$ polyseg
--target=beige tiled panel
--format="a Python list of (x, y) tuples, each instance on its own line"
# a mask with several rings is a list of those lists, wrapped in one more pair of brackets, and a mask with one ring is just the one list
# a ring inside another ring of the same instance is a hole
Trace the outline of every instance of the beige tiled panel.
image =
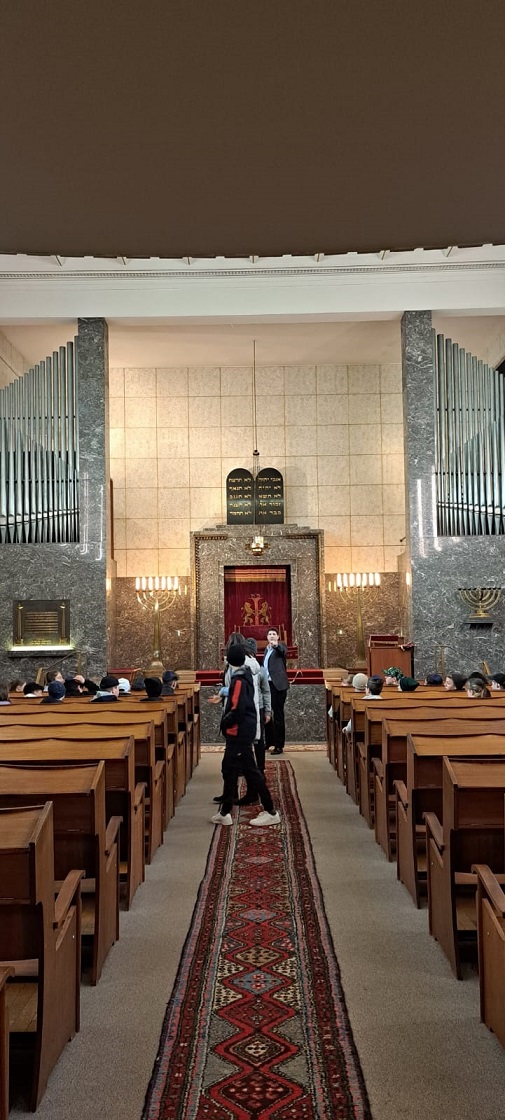
[(114, 558), (116, 565), (116, 573), (117, 577), (122, 578), (126, 577), (127, 573), (127, 554), (126, 550), (121, 550), (115, 549)]
[(349, 442), (351, 455), (375, 455), (381, 450), (381, 429), (380, 424), (354, 424), (349, 429)]
[(378, 485), (369, 485), (363, 486), (355, 485), (351, 485), (350, 489), (351, 503), (351, 513), (353, 516), (358, 515), (378, 515), (382, 514), (382, 486)]
[(189, 486), (189, 458), (181, 458), (174, 457), (170, 458), (158, 458), (158, 487), (185, 487)]
[(380, 390), (380, 367), (377, 365), (370, 365), (348, 364), (348, 390), (350, 395), (361, 395), (378, 394)]
[(350, 518), (342, 516), (324, 517), (319, 517), (318, 527), (324, 530), (324, 540), (325, 546), (338, 547), (350, 547), (351, 541), (351, 533)]
[(113, 367), (109, 369), (109, 397), (124, 396), (125, 380), (123, 368)]
[(256, 410), (257, 425), (261, 427), (266, 426), (284, 426), (285, 420), (285, 399), (283, 394), (277, 396), (273, 395), (263, 396), (258, 395)]
[(114, 517), (120, 519), (126, 517), (126, 492), (124, 488), (120, 488), (113, 484), (113, 503)]
[(221, 459), (217, 457), (215, 458), (192, 458), (190, 461), (190, 483), (191, 487), (221, 487), (222, 483), (221, 468)]
[(184, 397), (158, 397), (157, 401), (156, 418), (157, 426), (161, 428), (168, 427), (187, 428), (189, 423), (189, 414), (188, 399)]
[[(258, 442), (258, 448), (261, 452), (260, 461), (260, 466), (263, 467), (273, 465), (272, 456), (275, 455), (284, 457), (287, 448), (285, 427), (281, 426), (267, 425), (269, 426), (258, 426), (257, 434)], [(227, 433), (223, 432), (223, 449), (228, 451), (227, 440)], [(244, 445), (252, 448), (253, 431), (250, 428), (250, 441)]]
[(159, 564), (159, 574), (185, 576), (189, 576), (190, 568), (190, 548), (182, 549), (170, 548), (168, 549), (160, 549), (158, 562)]
[(127, 550), (134, 549), (139, 549), (158, 548), (158, 519), (138, 519), (126, 519), (126, 542)]
[(348, 423), (349, 415), (349, 401), (347, 396), (340, 396), (324, 394), (316, 397), (317, 411), (317, 423), (321, 425), (332, 424), (342, 425)]
[(125, 468), (126, 484), (127, 489), (134, 488), (140, 489), (145, 488), (149, 489), (154, 487), (157, 483), (158, 467), (158, 463), (154, 460), (150, 458), (135, 458), (133, 457), (126, 460)]
[(114, 522), (114, 550), (126, 550), (126, 523), (124, 519), (115, 517)]
[(403, 424), (382, 423), (382, 448), (383, 454), (393, 454), (403, 455), (404, 451), (404, 441)]
[(315, 425), (316, 421), (316, 396), (286, 395), (285, 400), (285, 420), (286, 426), (299, 426)]
[(124, 428), (111, 428), (109, 431), (109, 445), (110, 457), (115, 459), (124, 458), (125, 454), (125, 439)]
[(308, 456), (315, 454), (317, 451), (317, 429), (315, 425), (299, 426), (287, 426), (285, 430), (285, 450), (287, 456), (299, 455)]
[(143, 398), (156, 396), (156, 370), (153, 368), (126, 368), (124, 372), (125, 374), (125, 398), (135, 398), (139, 397)]
[(110, 477), (112, 478), (115, 488), (124, 488), (125, 484), (125, 460), (123, 457), (119, 458), (112, 458), (111, 456), (109, 463)]
[(120, 397), (109, 397), (109, 428), (124, 428), (125, 420), (124, 396)]
[(143, 488), (129, 488), (126, 492), (126, 515), (127, 519), (145, 518), (150, 519), (155, 519), (158, 515), (158, 491), (157, 487)]
[(402, 368), (400, 362), (381, 366), (380, 373), (380, 389), (382, 394), (397, 393), (402, 393)]
[(399, 516), (405, 514), (405, 489), (403, 485), (390, 484), (383, 487), (383, 511), (385, 515), (393, 514)]
[(350, 480), (351, 486), (356, 485), (380, 485), (382, 482), (382, 458), (380, 454), (375, 455), (350, 456)]
[(384, 572), (384, 551), (383, 547), (362, 547), (358, 546), (351, 549), (352, 557), (352, 571), (362, 571), (366, 572), (373, 571)]
[(189, 456), (189, 435), (187, 430), (182, 428), (169, 428), (157, 428), (157, 437), (158, 453), (159, 459), (168, 459), (179, 458), (187, 459)]
[(188, 393), (188, 369), (185, 367), (174, 367), (172, 368), (158, 368), (156, 374), (157, 394), (158, 398), (171, 397), (169, 398), (187, 397)]
[[(243, 468), (252, 472), (252, 453), (248, 449), (242, 449), (242, 454), (237, 456), (223, 458), (220, 460), (221, 470), (221, 485), (225, 487), (227, 475), (233, 470), (239, 467)], [(210, 461), (206, 460), (207, 464)]]
[(403, 425), (403, 397), (399, 392), (394, 394), (383, 394), (381, 397), (381, 412), (383, 424), (394, 424)]
[(321, 456), (331, 456), (348, 455), (349, 451), (349, 429), (348, 425), (322, 425), (317, 427), (317, 453)]
[[(364, 546), (370, 547), (383, 545), (383, 519), (381, 515), (376, 516), (362, 514), (358, 516), (351, 515), (351, 544), (353, 548)], [(352, 492), (351, 494), (351, 506), (352, 504)]]
[(221, 395), (222, 399), (235, 396), (252, 397), (252, 381), (253, 371), (252, 367), (226, 367), (221, 369)]
[(221, 429), (219, 423), (215, 427), (203, 428), (189, 428), (189, 450), (190, 458), (197, 457), (221, 457)]
[(389, 572), (397, 572), (398, 570), (397, 560), (403, 549), (404, 545), (399, 545), (395, 547), (384, 545), (384, 571)]
[(284, 455), (277, 455), (273, 453), (264, 454), (260, 459), (260, 469), (263, 469), (267, 467), (272, 467), (284, 473), (285, 473), (285, 466), (286, 460)]
[(352, 555), (350, 547), (345, 547), (325, 546), (324, 553), (325, 571), (329, 573), (344, 572), (348, 572), (352, 570)]
[(149, 429), (139, 428), (129, 428), (125, 429), (125, 453), (127, 459), (144, 457), (150, 459), (156, 459), (158, 452), (157, 435), (156, 426)]
[(158, 567), (158, 549), (142, 548), (144, 549), (128, 549), (126, 553), (126, 575), (130, 577), (145, 576), (153, 576), (159, 574)]
[(381, 399), (378, 394), (362, 396), (358, 394), (354, 396), (349, 396), (349, 423), (352, 425), (370, 425), (379, 424), (381, 419), (381, 414), (380, 405)]
[(190, 518), (171, 518), (169, 519), (160, 519), (159, 524), (159, 549), (187, 549), (189, 546)]
[(285, 472), (285, 482), (287, 486), (316, 486), (318, 482), (317, 458), (314, 454), (314, 456), (286, 457)]
[(388, 546), (396, 546), (399, 551), (403, 547), (403, 543), (400, 543), (405, 536), (405, 516), (384, 515), (384, 544)]
[(338, 485), (340, 486), (319, 486), (318, 490), (319, 502), (319, 517), (343, 516), (350, 514), (350, 486)]
[(295, 487), (287, 486), (285, 489), (285, 501), (287, 520), (289, 523), (300, 517), (313, 517), (317, 518), (318, 512), (318, 490), (316, 486), (305, 486)]
[(284, 371), (283, 367), (257, 367), (256, 374), (256, 388), (258, 397), (262, 395), (273, 396), (284, 395), (285, 390)]
[(316, 377), (315, 366), (290, 366), (284, 368), (284, 378), (285, 392), (286, 396), (298, 395), (311, 396), (315, 394), (316, 390)]
[(201, 488), (192, 488), (190, 494), (190, 510), (192, 519), (200, 517), (207, 519), (221, 519), (223, 508), (223, 492), (222, 487), (203, 487)]
[(188, 371), (188, 390), (190, 398), (196, 396), (216, 396), (219, 400), (220, 394), (220, 371), (219, 367), (190, 367)]
[(189, 428), (219, 428), (221, 420), (221, 402), (219, 396), (202, 396), (204, 395), (189, 399)]
[(156, 399), (154, 396), (145, 398), (137, 397), (125, 397), (125, 428), (156, 428)]
[(221, 397), (220, 406), (220, 414), (221, 424), (224, 432), (230, 426), (250, 426), (253, 422), (253, 416), (252, 397), (234, 396)]
[(159, 518), (188, 518), (190, 515), (190, 492), (189, 487), (185, 488), (162, 488), (160, 487), (158, 491), (158, 514)]
[(318, 484), (321, 486), (344, 485), (349, 484), (350, 466), (350, 460), (349, 456), (329, 455), (327, 456), (318, 456), (317, 462), (318, 476)]
[(348, 380), (347, 365), (336, 364), (338, 365), (329, 365), (317, 366), (316, 373), (316, 387), (318, 395), (331, 395), (335, 394), (342, 395), (348, 393)]
[(404, 482), (404, 455), (382, 455), (382, 478), (383, 484), (392, 483), (399, 484)]

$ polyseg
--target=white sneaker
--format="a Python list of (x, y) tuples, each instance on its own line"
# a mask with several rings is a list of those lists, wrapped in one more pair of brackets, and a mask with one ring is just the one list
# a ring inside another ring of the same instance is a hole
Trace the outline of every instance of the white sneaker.
[(231, 814), (222, 815), (222, 814), (218, 812), (211, 817), (211, 823), (227, 826), (232, 826), (233, 822)]
[(258, 827), (261, 827), (280, 824), (280, 817), (277, 811), (272, 814), (266, 811), (262, 811), (257, 817), (250, 820), (250, 825)]

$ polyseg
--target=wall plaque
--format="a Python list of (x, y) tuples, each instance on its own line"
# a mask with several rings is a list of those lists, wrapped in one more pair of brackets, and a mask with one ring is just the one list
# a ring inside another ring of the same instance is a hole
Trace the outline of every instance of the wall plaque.
[(67, 598), (63, 600), (15, 600), (13, 604), (13, 636), (14, 646), (49, 646), (68, 645), (70, 638), (70, 602)]
[(284, 524), (284, 491), (282, 474), (276, 468), (264, 468), (257, 474), (256, 482), (255, 519), (257, 524)]
[(227, 516), (227, 524), (254, 524), (254, 480), (251, 472), (243, 468), (236, 468), (228, 474), (226, 482)]

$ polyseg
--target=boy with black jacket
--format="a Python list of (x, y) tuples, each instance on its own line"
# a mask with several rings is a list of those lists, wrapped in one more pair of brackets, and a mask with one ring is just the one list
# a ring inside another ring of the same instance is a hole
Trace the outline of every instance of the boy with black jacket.
[(222, 767), (224, 785), (222, 807), (212, 818), (212, 823), (228, 826), (233, 824), (231, 814), (239, 770), (245, 776), (248, 790), (259, 795), (264, 811), (250, 821), (251, 825), (261, 827), (280, 823), (280, 816), (275, 810), (265, 779), (256, 764), (252, 745), (256, 735), (257, 714), (254, 699), (254, 686), (251, 671), (245, 664), (245, 649), (236, 643), (230, 647), (227, 657), (231, 672), (230, 686), (221, 722), (221, 732), (225, 736), (226, 744)]

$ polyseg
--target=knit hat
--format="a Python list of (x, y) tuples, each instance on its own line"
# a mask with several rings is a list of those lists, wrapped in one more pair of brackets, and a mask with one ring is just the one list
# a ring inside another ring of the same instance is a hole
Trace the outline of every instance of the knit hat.
[(364, 691), (366, 688), (368, 679), (366, 674), (362, 672), (359, 672), (353, 676), (352, 681), (352, 685), (355, 690), (360, 691)]
[(149, 698), (157, 698), (161, 695), (162, 689), (162, 681), (157, 677), (145, 677), (145, 690)]
[(120, 693), (129, 693), (131, 688), (130, 683), (127, 678), (119, 678), (119, 687)]
[(435, 686), (441, 685), (443, 683), (443, 679), (441, 675), (437, 673), (429, 673), (426, 677), (425, 681), (426, 685)]
[(133, 691), (144, 691), (144, 678), (142, 674), (136, 676), (131, 687)]
[(233, 643), (229, 648), (226, 655), (228, 663), (232, 667), (239, 667), (244, 665), (246, 655), (244, 646), (240, 645), (237, 643)]
[(402, 673), (400, 669), (396, 667), (389, 667), (391, 668), (384, 669), (383, 673), (385, 677), (391, 677), (399, 681), (402, 675)]
[(108, 691), (114, 688), (119, 686), (119, 679), (112, 675), (106, 675), (101, 679), (100, 684), (100, 690)]
[(413, 678), (406, 676), (402, 676), (399, 682), (399, 686), (401, 691), (408, 692), (412, 692), (416, 690), (419, 685), (419, 682)]
[(65, 686), (62, 682), (56, 681), (52, 681), (48, 686), (48, 696), (53, 700), (60, 700), (64, 698), (66, 693)]
[(178, 681), (178, 676), (173, 670), (167, 670), (163, 673), (162, 680), (164, 684), (170, 684), (175, 681)]

